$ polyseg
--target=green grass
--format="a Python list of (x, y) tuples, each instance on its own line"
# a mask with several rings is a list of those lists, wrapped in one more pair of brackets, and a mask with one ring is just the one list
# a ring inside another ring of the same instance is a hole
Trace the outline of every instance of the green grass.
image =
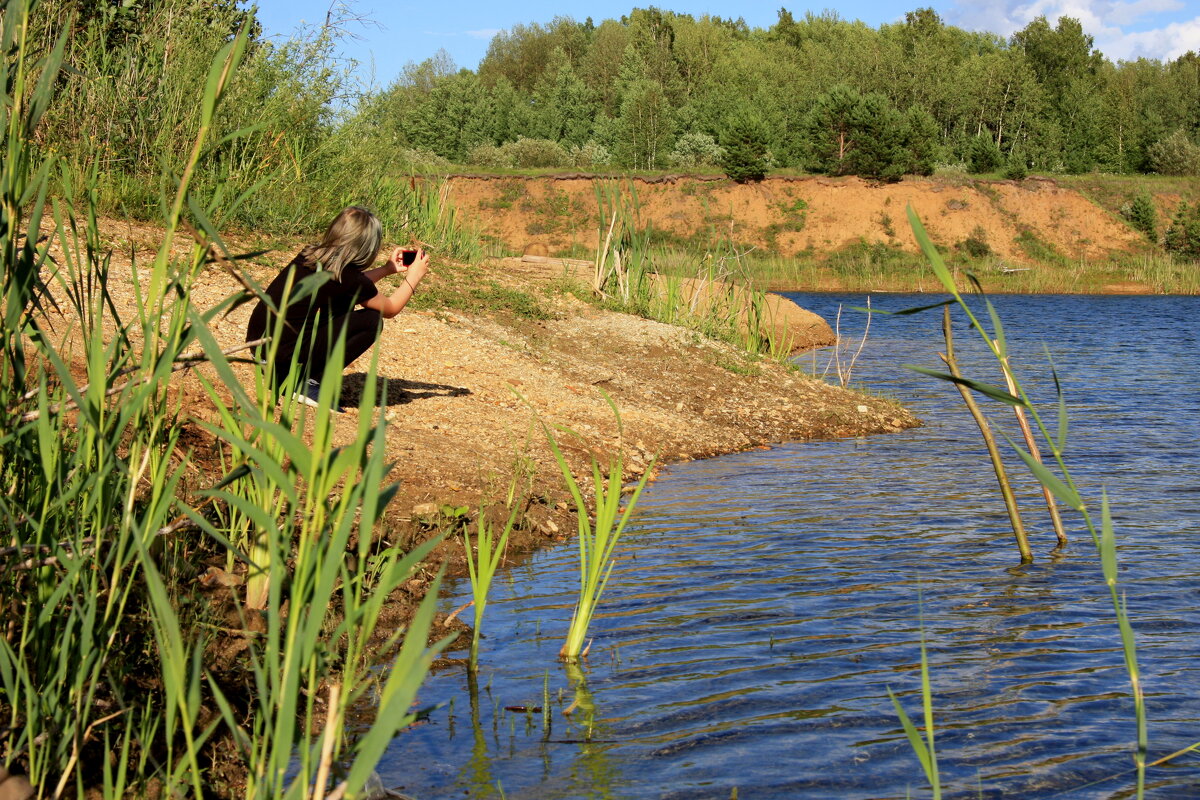
[[(33, 59), (27, 43), (36, 3), (19, 0), (3, 15), (3, 40), (15, 43), (15, 59), (6, 60), (0, 183), (0, 273), (4, 287), (0, 389), (0, 513), (6, 535), (0, 561), (0, 603), (8, 626), (0, 644), (0, 761), (29, 777), (38, 795), (114, 798), (158, 792), (198, 797), (234, 793), (208, 764), (224, 751), (241, 764), (244, 797), (305, 797), (333, 790), (352, 798), (360, 793), (392, 736), (413, 718), (412, 703), (434, 656), (446, 642), (426, 646), (439, 583), (435, 580), (409, 628), (383, 633), (377, 625), (385, 601), (412, 573), (433, 542), (405, 551), (379, 546), (372, 535), (396, 489), (385, 461), (386, 417), (363, 413), (350, 444), (334, 449), (329, 405), (314, 413), (277, 400), (260, 375), (247, 389), (231, 364), (244, 354), (222, 351), (211, 329), (232, 306), (262, 293), (245, 274), (246, 291), (202, 306), (192, 302), (192, 286), (211, 254), (229, 257), (213, 219), (247, 201), (234, 185), (198, 178), (210, 165), (220, 111), (246, 57), (244, 31), (212, 54), (206, 78), (194, 87), (194, 114), (179, 122), (192, 138), (181, 160), (151, 186), (170, 188), (155, 201), (165, 236), (152, 262), (116, 271), (102, 246), (97, 217), (107, 176), (42, 152), (33, 141), (41, 123), (61, 107), (59, 72), (66, 36), (43, 58)], [(189, 422), (177, 384), (183, 368), (199, 369), (217, 420), (205, 424), (228, 471), (196, 486), (196, 467), (181, 434)], [(195, 588), (205, 564), (232, 566), (251, 577), (247, 598), (229, 592), (233, 623), (221, 617)], [(130, 319), (118, 316), (108, 290), (119, 280), (140, 289), (140, 305)], [(230, 665), (212, 663), (210, 650), (218, 634), (244, 643), (243, 656)], [(372, 720), (348, 720), (370, 691), (376, 693), (378, 713)], [(172, 251), (172, 233), (188, 227), (197, 244), (184, 256)], [(66, 327), (48, 322), (55, 304), (75, 319)], [(53, 203), (53, 225), (46, 226), (52, 181), (63, 192)], [(63, 254), (52, 266), (47, 259), (52, 244)], [(367, 409), (375, 381), (367, 379)]]

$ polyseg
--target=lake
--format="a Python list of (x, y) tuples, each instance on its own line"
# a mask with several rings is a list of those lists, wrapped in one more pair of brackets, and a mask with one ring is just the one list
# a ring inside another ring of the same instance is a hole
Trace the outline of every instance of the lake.
[[(587, 663), (571, 669), (556, 660), (577, 591), (575, 542), (539, 554), (497, 580), (485, 621), (479, 675), (452, 668), (429, 677), (421, 705), (446, 704), (395, 740), (379, 770), (383, 783), (414, 797), (603, 798), (730, 798), (926, 798), (930, 791), (887, 695), (889, 687), (920, 722), (920, 642), (927, 641), (940, 772), (947, 797), (1112, 798), (1133, 796), (1134, 710), (1114, 615), (1095, 550), (1076, 513), (1063, 510), (1071, 543), (1059, 554), (1038, 487), (1002, 441), (1034, 549), (1035, 563), (1022, 566), (979, 432), (952, 386), (904, 369), (903, 363), (940, 368), (940, 312), (904, 317), (876, 316), (851, 383), (905, 402), (926, 424), (896, 435), (794, 444), (668, 467), (643, 495), (591, 633), (595, 636)], [(1056, 403), (1046, 350), (1059, 372), (1070, 414), (1067, 460), (1086, 500), (1097, 508), (1102, 488), (1112, 501), (1123, 590), (1135, 626), (1150, 721), (1150, 761), (1200, 741), (1200, 527), (1200, 457), (1194, 443), (1200, 409), (1196, 327), (1200, 297), (996, 296), (1017, 371), (1052, 424)], [(1149, 798), (1200, 797), (1200, 763), (1194, 753), (1148, 771)], [(854, 338), (863, 331), (865, 295), (789, 294), (832, 322), (842, 304), (842, 334)], [(956, 343), (964, 374), (994, 383), (1001, 377), (975, 334), (957, 324)], [(871, 297), (872, 307), (893, 310), (935, 302), (935, 296), (882, 294)], [(992, 422), (1016, 436), (1011, 410), (985, 401)], [(445, 608), (467, 602), (470, 587), (450, 586)], [(818, 374), (830, 358), (826, 350), (815, 355)], [(814, 357), (798, 360), (811, 373)]]

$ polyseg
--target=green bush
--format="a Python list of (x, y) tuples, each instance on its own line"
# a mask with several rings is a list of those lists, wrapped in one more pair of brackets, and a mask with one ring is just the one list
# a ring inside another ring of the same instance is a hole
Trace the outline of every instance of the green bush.
[(1164, 246), (1168, 251), (1179, 257), (1187, 259), (1200, 261), (1200, 202), (1193, 204), (1182, 202), (1165, 234)]
[(1153, 201), (1147, 192), (1142, 192), (1133, 199), (1131, 203), (1121, 209), (1123, 215), (1135, 229), (1145, 234), (1150, 241), (1157, 242), (1157, 213)]
[(513, 166), (523, 168), (564, 167), (571, 165), (571, 158), (566, 149), (560, 144), (551, 140), (520, 137), (515, 141), (506, 143), (501, 149), (511, 156)]
[(668, 155), (667, 160), (671, 166), (680, 169), (693, 169), (698, 167), (713, 166), (721, 164), (724, 157), (724, 150), (717, 143), (713, 137), (707, 134), (693, 132), (684, 134), (676, 143), (674, 150)]
[(976, 226), (968, 237), (957, 244), (956, 248), (960, 251), (965, 253), (972, 258), (983, 258), (992, 255), (992, 250), (987, 240), (986, 231), (980, 226)]
[(1180, 129), (1154, 143), (1148, 150), (1149, 161), (1155, 172), (1165, 175), (1200, 175), (1200, 147), (1191, 140), (1184, 131)]
[(572, 166), (581, 169), (590, 169), (609, 166), (612, 162), (613, 156), (609, 149), (594, 140), (589, 140), (581, 145), (573, 145), (570, 149), (568, 156)]
[(1028, 167), (1027, 158), (1024, 152), (1019, 148), (1014, 148), (1010, 153), (1006, 161), (1003, 174), (1006, 179), (1017, 181), (1024, 180), (1028, 175)]
[(466, 161), (468, 165), (495, 168), (509, 168), (513, 166), (511, 153), (501, 147), (488, 143), (483, 143), (473, 147), (467, 152)]

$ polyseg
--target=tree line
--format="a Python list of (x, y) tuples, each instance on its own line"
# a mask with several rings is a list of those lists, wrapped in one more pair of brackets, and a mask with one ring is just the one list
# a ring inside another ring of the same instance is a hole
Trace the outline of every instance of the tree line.
[(561, 17), (544, 24), (518, 25), (495, 36), (478, 70), (457, 69), (445, 55), (407, 66), (396, 82), (367, 106), (376, 126), (406, 147), (455, 163), (500, 166), (606, 166), (635, 169), (686, 168), (719, 164), (730, 142), (750, 136), (761, 143), (762, 166), (883, 178), (930, 171), (938, 164), (961, 164), (982, 172), (1008, 167), (1015, 171), (1196, 174), (1200, 168), (1200, 58), (1193, 51), (1171, 61), (1143, 59), (1113, 63), (1100, 53), (1077, 19), (1039, 17), (1008, 38), (949, 26), (928, 7), (905, 14), (904, 21), (873, 28), (828, 11), (797, 18), (784, 9), (769, 29), (751, 28), (741, 20), (689, 16), (649, 7), (598, 24)]
[(407, 66), (385, 90), (365, 91), (356, 86), (354, 64), (339, 56), (350, 21), (336, 15), (282, 43), (265, 38), (253, 11), (236, 0), (145, 0), (122, 4), (90, 0), (42, 0), (28, 48), (45, 51), (67, 29), (63, 93), (75, 102), (48, 111), (38, 131), (37, 145), (58, 156), (63, 182), (92, 183), (103, 206), (152, 217), (158, 208), (162, 164), (183, 163), (200, 117), (194, 98), (203, 88), (212, 55), (242, 27), (250, 34), (246, 57), (213, 125), (214, 158), (195, 186), (223, 186), (213, 212), (259, 228), (308, 230), (346, 198), (371, 196), (372, 186), (400, 171), (440, 170), (456, 165), (632, 170), (722, 170), (737, 180), (755, 180), (771, 169), (858, 175), (887, 180), (951, 165), (1021, 177), (1028, 171), (1200, 174), (1200, 57), (1191, 52), (1170, 61), (1110, 62), (1074, 18), (1037, 19), (1008, 38), (947, 26), (931, 8), (909, 12), (902, 21), (873, 28), (828, 12), (796, 18), (785, 9), (768, 29), (752, 28), (742, 20), (691, 16), (649, 7), (597, 23), (561, 17), (514, 27), (495, 36), (477, 70), (458, 69), (445, 54)]

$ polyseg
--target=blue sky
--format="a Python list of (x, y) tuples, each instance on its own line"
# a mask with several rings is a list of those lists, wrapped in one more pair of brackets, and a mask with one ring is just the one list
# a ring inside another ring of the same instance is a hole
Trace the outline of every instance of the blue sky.
[[(607, 0), (542, 0), (514, 4), (468, 0), (415, 3), (380, 0), (259, 0), (259, 14), (268, 35), (288, 36), (305, 24), (321, 24), (332, 7), (365, 22), (346, 25), (359, 39), (347, 42), (346, 51), (360, 62), (360, 73), (377, 86), (389, 85), (407, 62), (419, 62), (444, 49), (459, 67), (476, 68), (494, 34), (515, 24), (546, 23), (559, 14), (581, 21), (590, 16), (597, 22), (627, 14), (634, 7), (654, 6), (696, 16), (742, 17), (753, 27), (768, 27), (776, 21), (779, 7), (786, 7), (798, 18), (808, 11), (820, 12), (825, 6), (794, 5), (780, 0), (737, 2), (730, 0), (693, 0), (644, 2)], [(1188, 50), (1200, 51), (1200, 0), (946, 0), (876, 1), (851, 0), (837, 4), (837, 11), (845, 19), (858, 19), (872, 26), (901, 19), (906, 11), (931, 4), (947, 23), (974, 30), (984, 30), (1007, 36), (1041, 14), (1053, 21), (1063, 15), (1080, 19), (1098, 47), (1109, 59), (1174, 58)]]

